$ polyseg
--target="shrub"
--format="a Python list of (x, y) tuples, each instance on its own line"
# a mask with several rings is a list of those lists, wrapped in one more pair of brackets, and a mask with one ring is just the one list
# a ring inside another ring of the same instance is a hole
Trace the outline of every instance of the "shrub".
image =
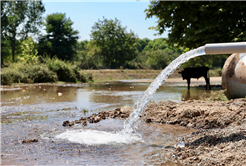
[(222, 75), (222, 69), (218, 69), (220, 68), (216, 69), (213, 69), (209, 70), (209, 76), (212, 77), (218, 77)]
[(51, 59), (49, 58), (44, 58), (46, 59), (42, 59), (42, 63), (40, 64), (20, 63), (13, 63), (11, 64), (7, 67), (2, 68), (1, 73), (1, 84), (6, 85), (8, 85), (12, 83), (32, 83), (53, 82), (59, 81), (70, 82), (83, 82), (92, 81), (92, 75), (91, 73), (87, 73), (83, 74), (79, 71), (79, 68), (71, 63), (65, 62), (56, 58)]
[(49, 59), (51, 58), (46, 58), (46, 63), (49, 69), (53, 71), (57, 74), (59, 81), (70, 82), (79, 82), (77, 81), (83, 82), (87, 82), (87, 80), (92, 80), (92, 74), (87, 76), (82, 74), (79, 70), (79, 68), (77, 65), (71, 64), (73, 63), (63, 61), (58, 59), (59, 58), (55, 58)]
[(49, 68), (45, 65), (43, 64), (41, 65), (30, 65), (27, 71), (26, 71), (28, 75), (28, 76), (33, 83), (52, 82), (54, 82), (58, 81), (58, 77), (57, 77), (56, 73), (48, 69)]
[(56, 73), (53, 72), (49, 70), (47, 66), (43, 64), (39, 65), (38, 64), (32, 65), (24, 63), (12, 63), (14, 64), (10, 64), (9, 67), (2, 68), (1, 73), (1, 84), (5, 85), (13, 83), (30, 83), (49, 82), (54, 82), (58, 80)]
[(4, 85), (10, 85), (12, 83), (17, 82), (21, 82), (23, 77), (23, 73), (22, 73), (19, 71), (15, 71), (14, 69), (10, 68), (2, 68), (1, 73), (1, 84)]
[(72, 66), (73, 65), (68, 62), (63, 61), (58, 59), (59, 58), (55, 58), (49, 59), (51, 58), (46, 58), (46, 64), (50, 70), (56, 73), (58, 77), (59, 82), (60, 81), (69, 82), (76, 82), (77, 80), (76, 75)]

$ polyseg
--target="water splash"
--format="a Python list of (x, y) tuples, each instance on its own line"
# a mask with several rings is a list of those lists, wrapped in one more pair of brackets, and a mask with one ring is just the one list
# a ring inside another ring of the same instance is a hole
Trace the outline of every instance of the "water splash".
[(69, 130), (56, 136), (55, 138), (68, 140), (68, 141), (82, 144), (91, 145), (99, 145), (106, 144), (104, 145), (115, 144), (128, 144), (136, 142), (143, 142), (141, 135), (134, 134), (128, 135), (124, 134), (123, 136), (121, 133), (112, 133), (104, 131), (92, 130), (86, 130), (80, 129), (82, 130)]
[(124, 134), (130, 134), (136, 131), (137, 127), (138, 127), (139, 119), (142, 116), (147, 103), (151, 100), (150, 99), (159, 87), (160, 86), (164, 84), (169, 75), (170, 75), (181, 65), (186, 62), (190, 59), (195, 57), (200, 56), (205, 54), (205, 47), (203, 46), (198, 48), (187, 52), (181, 55), (169, 64), (155, 79), (141, 97), (134, 105), (134, 109), (132, 113), (131, 113), (129, 117), (124, 123), (124, 128), (121, 132)]

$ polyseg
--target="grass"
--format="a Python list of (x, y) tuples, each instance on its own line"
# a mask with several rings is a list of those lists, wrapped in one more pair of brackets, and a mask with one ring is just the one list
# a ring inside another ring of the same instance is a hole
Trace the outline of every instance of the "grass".
[(59, 109), (55, 110), (57, 111), (68, 111), (75, 110), (79, 109), (75, 106), (76, 107), (71, 107)]
[(217, 91), (214, 91), (207, 95), (203, 97), (200, 97), (199, 100), (210, 101), (229, 101), (228, 97), (226, 95), (227, 91), (225, 90), (221, 90)]
[(90, 112), (90, 110), (84, 109), (83, 108), (80, 112), (81, 114), (82, 112), (84, 116), (85, 115), (89, 112)]
[(20, 116), (21, 115), (31, 113), (26, 111), (22, 111), (20, 112), (19, 112), (8, 114), (8, 116)]

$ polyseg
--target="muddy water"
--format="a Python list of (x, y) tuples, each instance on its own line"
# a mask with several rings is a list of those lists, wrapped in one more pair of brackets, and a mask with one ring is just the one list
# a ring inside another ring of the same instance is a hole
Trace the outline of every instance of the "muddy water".
[[(1, 93), (1, 157), (3, 165), (14, 165), (18, 164), (25, 165), (35, 164), (40, 165), (86, 165), (152, 165), (158, 164), (173, 165), (177, 165), (168, 160), (167, 154), (171, 152), (173, 146), (177, 143), (176, 138), (183, 134), (191, 131), (181, 127), (156, 124), (148, 124), (142, 123), (137, 132), (142, 136), (142, 140), (134, 143), (126, 144), (94, 145), (86, 145), (56, 138), (56, 136), (68, 130), (75, 131), (83, 129), (104, 131), (111, 132), (117, 132), (123, 128), (124, 120), (109, 119), (95, 124), (91, 124), (86, 127), (79, 126), (75, 126), (71, 128), (66, 128), (62, 126), (62, 122), (66, 120), (74, 120), (78, 119), (82, 116), (87, 116), (100, 110), (110, 110), (127, 105), (133, 106), (134, 102), (139, 98), (149, 85), (148, 83), (115, 82), (111, 83), (84, 85), (65, 85), (61, 86), (47, 85), (35, 85), (16, 87), (4, 87)], [(186, 87), (180, 86), (173, 86), (166, 85), (158, 90), (153, 96), (152, 102), (156, 102), (164, 100), (180, 101), (186, 99), (196, 99), (200, 96), (212, 91), (205, 91), (203, 87), (193, 87), (188, 94)], [(25, 139), (38, 139), (38, 142), (28, 143), (21, 143)], [(218, 90), (217, 87), (212, 90)]]

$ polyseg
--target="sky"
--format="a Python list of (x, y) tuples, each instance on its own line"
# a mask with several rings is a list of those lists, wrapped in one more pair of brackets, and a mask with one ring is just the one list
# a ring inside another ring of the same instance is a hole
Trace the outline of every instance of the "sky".
[(127, 33), (131, 30), (141, 39), (146, 38), (152, 39), (163, 37), (168, 37), (166, 32), (160, 36), (154, 36), (154, 33), (158, 33), (154, 30), (150, 30), (147, 28), (158, 25), (156, 24), (157, 18), (153, 17), (149, 19), (145, 19), (146, 15), (144, 11), (150, 5), (150, 1), (145, 1), (127, 0), (123, 1), (115, 0), (110, 0), (106, 1), (100, 0), (95, 1), (95, 0), (88, 1), (82, 0), (74, 0), (70, 1), (60, 0), (42, 0), (46, 10), (43, 16), (44, 17), (50, 14), (55, 13), (65, 13), (67, 18), (69, 17), (74, 23), (72, 27), (75, 30), (79, 31), (79, 41), (90, 40), (90, 35), (92, 27), (99, 19), (102, 20), (103, 16), (108, 19), (113, 19), (117, 18), (121, 23), (122, 27), (127, 27)]

